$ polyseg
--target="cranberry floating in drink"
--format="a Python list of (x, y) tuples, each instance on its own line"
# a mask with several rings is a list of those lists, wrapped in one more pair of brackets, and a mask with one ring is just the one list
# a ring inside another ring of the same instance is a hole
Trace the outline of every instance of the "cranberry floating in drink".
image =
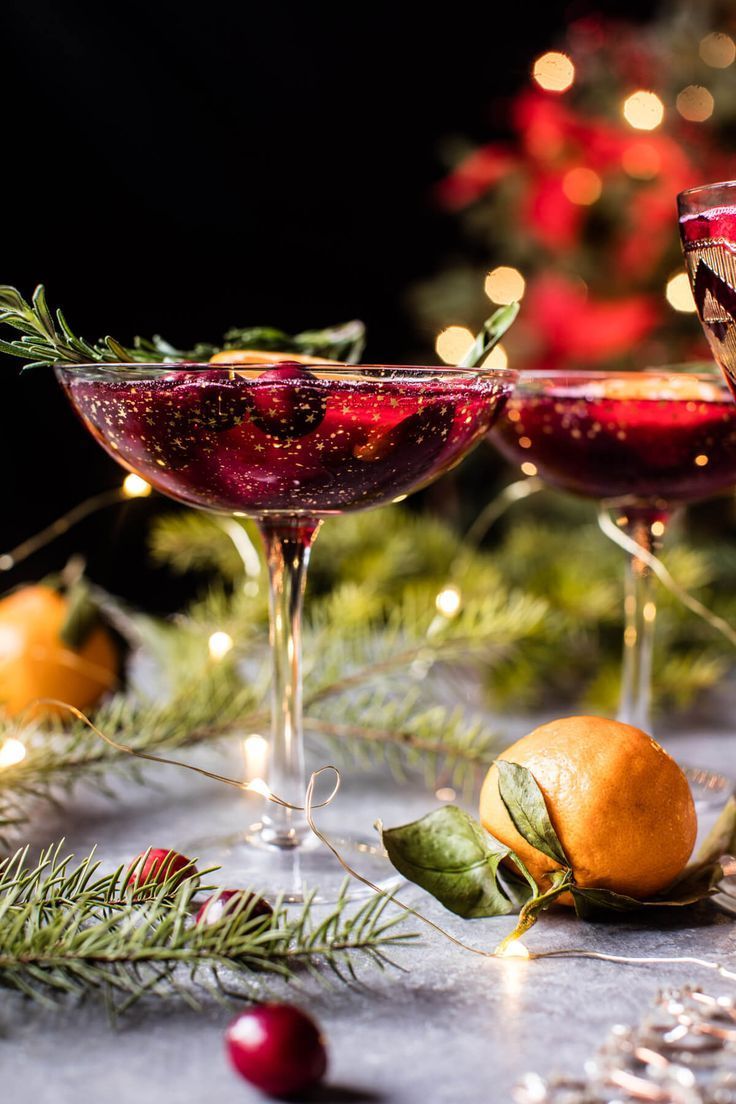
[[(457, 463), (490, 428), (513, 386), (516, 373), (500, 369), (274, 363), (245, 368), (242, 363), (222, 364), (222, 353), (215, 364), (101, 364), (57, 366), (56, 372), (72, 404), (96, 439), (116, 460), (176, 500), (198, 508), (257, 519), (266, 545), (271, 591), (271, 640), (274, 660), (272, 737), (268, 785), (273, 793), (297, 806), (303, 805), (305, 792), (301, 708), (300, 635), (301, 602), (311, 546), (324, 517), (388, 503), (434, 480)], [(304, 885), (318, 886), (323, 899), (334, 897), (345, 872), (313, 838), (301, 813), (274, 804), (261, 822), (227, 842), (224, 855), (210, 842), (200, 841), (195, 850), (208, 862), (220, 862), (233, 884), (256, 885), (260, 892), (284, 893), (287, 900), (301, 899)], [(375, 841), (340, 839), (341, 849), (357, 848), (359, 868), (378, 880), (390, 869)]]
[[(650, 371), (642, 372), (576, 372), (524, 373), (491, 438), (506, 458), (536, 472), (543, 481), (557, 488), (601, 501), (615, 509), (617, 523), (644, 549), (654, 551), (665, 530), (667, 519), (676, 507), (728, 490), (736, 485), (736, 405), (720, 376), (713, 372)], [(653, 633), (656, 613), (650, 573), (642, 561), (632, 556), (628, 567), (622, 691), (620, 719), (648, 731)]]

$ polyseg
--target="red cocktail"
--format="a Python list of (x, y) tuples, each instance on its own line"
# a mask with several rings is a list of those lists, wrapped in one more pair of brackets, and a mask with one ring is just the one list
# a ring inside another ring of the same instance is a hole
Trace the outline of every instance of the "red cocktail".
[(423, 369), (351, 368), (309, 370), (287, 364), (262, 371), (160, 369), (156, 372), (75, 369), (62, 372), (63, 386), (88, 427), (109, 453), (165, 493), (192, 506), (262, 518), (297, 515), (315, 518), (383, 504), (432, 480), (453, 465), (486, 430), (507, 387), (477, 372)]

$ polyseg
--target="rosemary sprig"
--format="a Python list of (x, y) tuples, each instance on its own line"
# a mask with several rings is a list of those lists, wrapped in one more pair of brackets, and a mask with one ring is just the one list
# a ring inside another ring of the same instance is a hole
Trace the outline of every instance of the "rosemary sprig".
[(94, 362), (130, 364), (181, 361), (207, 361), (214, 353), (229, 349), (255, 348), (285, 352), (302, 353), (351, 362), (358, 361), (363, 348), (365, 336), (364, 324), (357, 320), (320, 330), (313, 330), (293, 335), (269, 327), (235, 328), (228, 331), (220, 345), (202, 343), (189, 350), (178, 349), (158, 335), (151, 339), (136, 337), (132, 347), (126, 347), (110, 335), (91, 343), (75, 335), (61, 310), (50, 311), (43, 285), (37, 285), (30, 302), (26, 301), (17, 289), (8, 285), (0, 285), (0, 322), (22, 336), (0, 341), (0, 352), (24, 360), (26, 368), (58, 363), (77, 364)]
[(476, 367), (482, 364), (486, 358), (513, 324), (519, 312), (519, 302), (514, 302), (500, 308), (486, 320), (467, 353), (460, 363), (459, 367)]
[(316, 919), (310, 900), (295, 914), (278, 905), (272, 917), (255, 916), (248, 901), (214, 925), (200, 926), (193, 923), (194, 897), (200, 891), (199, 878), (189, 878), (176, 887), (176, 878), (145, 893), (127, 888), (124, 868), (102, 875), (93, 853), (79, 860), (62, 853), (63, 842), (46, 848), (37, 863), (29, 862), (26, 848), (0, 864), (0, 985), (47, 1004), (96, 991), (107, 998), (115, 1012), (123, 1011), (143, 996), (178, 997), (198, 1009), (201, 996), (251, 998), (263, 993), (264, 973), (290, 981), (304, 971), (321, 977), (326, 967), (344, 982), (355, 976), (353, 959), (360, 956), (378, 966), (394, 965), (386, 952), (414, 938), (412, 933), (395, 930), (403, 917), (386, 914), (387, 899), (373, 897), (355, 913), (349, 907), (344, 890), (331, 913)]
[(109, 335), (93, 345), (74, 334), (60, 308), (53, 313), (48, 306), (43, 285), (37, 285), (29, 304), (16, 288), (8, 285), (0, 285), (0, 322), (23, 336), (9, 341), (0, 340), (0, 352), (23, 359), (26, 367), (36, 367), (52, 363), (129, 362), (142, 359), (134, 350), (128, 349)]

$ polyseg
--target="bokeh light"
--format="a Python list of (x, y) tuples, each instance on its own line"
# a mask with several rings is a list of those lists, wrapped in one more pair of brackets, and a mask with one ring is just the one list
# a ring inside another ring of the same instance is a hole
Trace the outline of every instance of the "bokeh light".
[(124, 495), (129, 498), (147, 497), (151, 494), (152, 488), (150, 484), (134, 473), (129, 473), (124, 480), (122, 487)]
[(545, 91), (558, 92), (564, 92), (572, 86), (575, 78), (575, 66), (569, 57), (563, 53), (550, 51), (537, 58), (533, 64), (532, 75), (535, 82)]
[(702, 60), (712, 68), (726, 68), (736, 60), (736, 43), (727, 33), (713, 32), (702, 38), (699, 45), (699, 53)]
[(662, 122), (664, 117), (664, 105), (659, 97), (653, 92), (642, 90), (638, 90), (627, 97), (622, 108), (624, 117), (629, 124), (635, 129), (648, 131), (656, 129)]
[(232, 648), (234, 643), (232, 638), (227, 632), (221, 631), (216, 631), (210, 635), (208, 642), (208, 648), (210, 656), (215, 661), (223, 659)]
[(674, 275), (668, 280), (665, 290), (666, 299), (672, 308), (678, 312), (691, 313), (696, 312), (696, 306), (693, 296), (688, 275), (683, 272)]
[(25, 758), (26, 754), (26, 749), (24, 744), (19, 740), (15, 738), (7, 738), (0, 748), (0, 769), (6, 768), (17, 764)]
[(501, 369), (508, 367), (508, 356), (502, 344), (498, 344), (492, 350), (482, 363), (482, 368)]
[(447, 364), (458, 364), (468, 352), (474, 340), (474, 335), (466, 326), (452, 325), (445, 328), (436, 338), (435, 347), (438, 356)]
[(485, 280), (484, 289), (486, 294), (491, 301), (500, 305), (507, 305), (522, 299), (525, 291), (526, 284), (523, 276), (519, 270), (510, 266), (499, 266), (488, 273)]
[(437, 611), (447, 618), (453, 618), (458, 612), (461, 605), (461, 593), (458, 587), (453, 584), (450, 584), (442, 589), (437, 595), (435, 603)]
[(569, 170), (563, 178), (562, 186), (565, 196), (573, 203), (586, 206), (595, 203), (602, 193), (602, 179), (593, 169), (581, 166)]
[(702, 122), (706, 120), (712, 115), (715, 104), (714, 98), (708, 89), (703, 86), (691, 85), (681, 91), (677, 96), (676, 103), (677, 110), (684, 119), (694, 122)]

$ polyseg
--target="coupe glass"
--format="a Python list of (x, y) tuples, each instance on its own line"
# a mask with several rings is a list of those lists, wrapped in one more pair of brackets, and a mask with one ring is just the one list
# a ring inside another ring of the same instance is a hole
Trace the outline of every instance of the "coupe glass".
[[(543, 481), (565, 491), (600, 501), (613, 510), (616, 523), (643, 549), (655, 553), (675, 508), (732, 489), (736, 483), (736, 406), (719, 373), (660, 369), (640, 372), (524, 372), (490, 439), (508, 459), (515, 463), (532, 462)], [(650, 732), (652, 649), (656, 615), (651, 570), (633, 555), (627, 564), (622, 684), (619, 719)]]
[(723, 371), (732, 390), (736, 395), (736, 332), (733, 327), (736, 316), (736, 180), (689, 189), (678, 196), (680, 234), (695, 302), (702, 325), (715, 359)]
[[(302, 708), (300, 621), (310, 551), (324, 517), (386, 504), (429, 483), (458, 463), (491, 427), (517, 376), (510, 370), (331, 364), (305, 367), (283, 362), (251, 369), (219, 364), (95, 364), (56, 368), (58, 378), (82, 421), (111, 456), (168, 496), (196, 508), (257, 520), (265, 547), (270, 583), (270, 639), (272, 654), (272, 732), (267, 783), (273, 794), (302, 806), (305, 792)], [(332, 899), (345, 874), (336, 861), (312, 836), (302, 815), (272, 804), (262, 821), (198, 857), (223, 865), (223, 875), (272, 895), (282, 892), (288, 900), (301, 900), (305, 885), (319, 890), (322, 899)], [(355, 855), (362, 871), (377, 881), (391, 870), (376, 842), (337, 831), (343, 851)]]

